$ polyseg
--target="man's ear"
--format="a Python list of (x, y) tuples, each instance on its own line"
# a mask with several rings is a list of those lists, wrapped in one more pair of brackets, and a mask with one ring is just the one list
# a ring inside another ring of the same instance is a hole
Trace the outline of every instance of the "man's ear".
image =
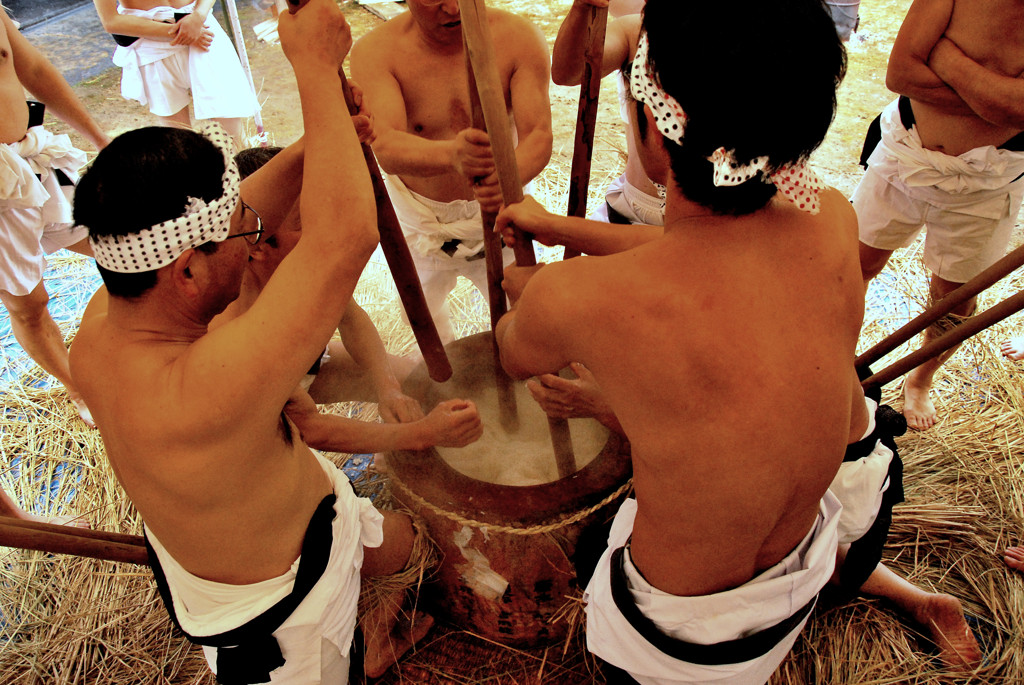
[(248, 246), (249, 260), (254, 261), (261, 262), (266, 260), (269, 251), (271, 247), (268, 243), (268, 238), (264, 235), (257, 244)]
[(185, 250), (171, 265), (171, 279), (176, 288), (191, 299), (199, 295), (199, 284), (196, 277), (196, 269), (201, 267), (200, 260), (196, 259), (197, 253), (195, 249), (191, 248)]

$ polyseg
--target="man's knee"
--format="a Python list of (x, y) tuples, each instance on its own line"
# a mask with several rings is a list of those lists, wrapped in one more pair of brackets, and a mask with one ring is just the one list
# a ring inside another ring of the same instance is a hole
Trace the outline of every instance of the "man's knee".
[(869, 281), (878, 275), (884, 268), (888, 260), (892, 254), (892, 250), (885, 250), (878, 248), (872, 247), (862, 242), (859, 245), (859, 253), (862, 276), (865, 281)]
[[(943, 299), (961, 287), (964, 284), (957, 282), (949, 281), (933, 274), (930, 281), (929, 288), (929, 293), (932, 301), (937, 302)], [(974, 312), (977, 305), (977, 297), (971, 297), (950, 310), (951, 314), (962, 317), (971, 316)]]

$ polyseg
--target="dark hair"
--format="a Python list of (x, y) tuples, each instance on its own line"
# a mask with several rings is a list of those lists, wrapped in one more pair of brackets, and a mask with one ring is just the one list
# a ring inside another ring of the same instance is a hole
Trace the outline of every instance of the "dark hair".
[(235, 155), (234, 160), (239, 170), (242, 180), (251, 175), (276, 156), (284, 148), (272, 146), (270, 147), (256, 147), (244, 149)]
[(836, 112), (836, 90), (846, 73), (846, 54), (830, 15), (821, 0), (734, 0), (730, 2), (694, 2), (687, 0), (647, 0), (642, 21), (649, 40), (649, 57), (662, 88), (679, 102), (688, 118), (681, 146), (666, 139), (673, 177), (685, 197), (722, 214), (747, 214), (764, 207), (775, 194), (776, 186), (764, 182), (761, 174), (737, 186), (717, 187), (713, 184), (713, 166), (707, 159), (719, 147), (735, 151), (736, 160), (743, 165), (760, 156), (769, 157), (769, 170), (807, 158), (822, 142)]
[[(87, 227), (91, 237), (129, 235), (164, 221), (182, 216), (191, 196), (209, 202), (222, 196), (222, 178), (225, 168), (223, 155), (213, 143), (199, 133), (171, 127), (148, 127), (127, 132), (119, 136), (100, 152), (76, 187), (74, 202), (74, 221)], [(156, 284), (156, 271), (133, 273), (113, 272), (98, 266), (99, 272), (111, 296), (133, 298), (143, 294)], [(205, 251), (216, 251), (216, 243), (197, 247)]]

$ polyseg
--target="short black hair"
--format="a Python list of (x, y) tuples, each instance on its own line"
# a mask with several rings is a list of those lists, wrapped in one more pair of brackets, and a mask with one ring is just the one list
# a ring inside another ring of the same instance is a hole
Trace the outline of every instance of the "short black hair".
[(707, 159), (719, 147), (734, 151), (738, 162), (744, 165), (757, 157), (768, 156), (770, 170), (807, 158), (821, 143), (836, 113), (836, 91), (846, 72), (846, 52), (822, 0), (735, 0), (728, 2), (694, 2), (687, 0), (648, 0), (643, 11), (643, 27), (649, 38), (649, 57), (663, 89), (677, 100), (689, 118), (680, 146), (666, 139), (673, 177), (685, 197), (722, 214), (748, 214), (765, 206), (777, 190), (759, 175), (737, 186), (717, 187), (713, 184), (713, 166)]
[(244, 179), (253, 174), (282, 151), (283, 147), (271, 146), (266, 147), (254, 147), (245, 149), (239, 152), (234, 156), (234, 160), (239, 170), (241, 178)]
[[(147, 127), (127, 132), (119, 136), (100, 152), (78, 184), (74, 200), (74, 223), (87, 227), (91, 237), (129, 235), (159, 223), (182, 216), (191, 196), (210, 202), (222, 196), (222, 179), (225, 169), (224, 155), (209, 139), (192, 131), (169, 127)], [(111, 296), (132, 298), (141, 296), (156, 284), (156, 271), (133, 273), (113, 272), (96, 265)], [(214, 245), (199, 247), (210, 251), (217, 249)]]

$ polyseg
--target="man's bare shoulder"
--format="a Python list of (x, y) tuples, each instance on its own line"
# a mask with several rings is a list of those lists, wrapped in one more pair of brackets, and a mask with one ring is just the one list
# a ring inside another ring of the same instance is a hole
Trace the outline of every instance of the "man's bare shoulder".
[(490, 9), (488, 13), (488, 21), (492, 36), (501, 36), (501, 40), (495, 42), (499, 49), (522, 55), (530, 54), (537, 46), (543, 46), (546, 55), (547, 44), (543, 33), (539, 27), (527, 18), (504, 10)]
[(413, 20), (411, 12), (407, 11), (391, 19), (375, 26), (356, 40), (353, 46), (361, 46), (365, 49), (375, 51), (383, 50), (387, 45), (393, 41), (406, 39), (410, 35), (413, 28)]

